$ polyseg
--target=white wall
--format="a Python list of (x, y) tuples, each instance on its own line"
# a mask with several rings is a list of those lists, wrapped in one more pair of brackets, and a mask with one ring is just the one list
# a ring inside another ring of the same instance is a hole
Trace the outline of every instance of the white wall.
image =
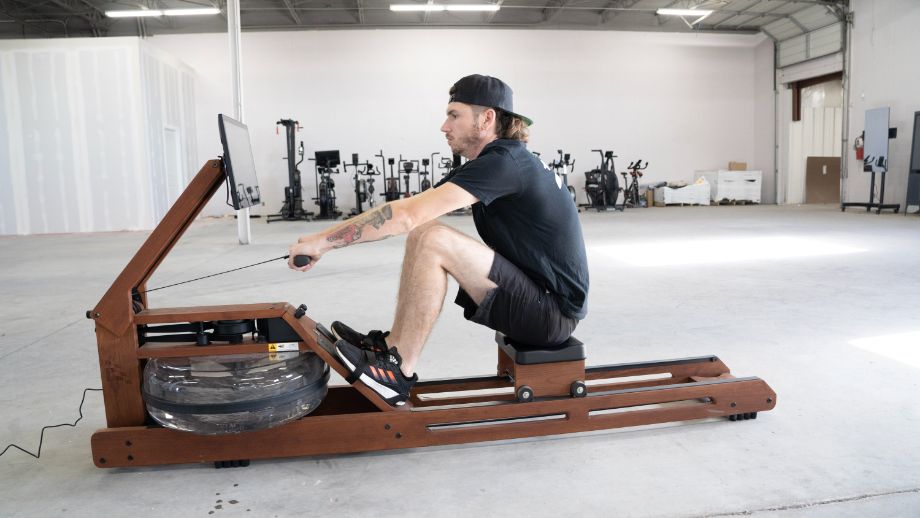
[(146, 137), (149, 151), (147, 165), (151, 188), (152, 224), (159, 222), (184, 189), (193, 174), (199, 170), (197, 146), (197, 114), (195, 98), (194, 75), (192, 69), (173, 56), (145, 44), (141, 46), (141, 69), (145, 102), (144, 107)]
[[(144, 205), (133, 209), (129, 204), (147, 191), (138, 177), (124, 173), (142, 169), (145, 148), (139, 134), (131, 129), (140, 124), (140, 89), (136, 39), (118, 38), (109, 40), (53, 40), (0, 41), (0, 81), (3, 85), (0, 118), (5, 126), (4, 154), (0, 156), (0, 190), (5, 196), (0, 211), (0, 234), (16, 234), (102, 230), (141, 226), (145, 220)], [(122, 226), (111, 226), (115, 219)]]
[[(188, 165), (197, 162), (191, 70), (180, 66), (175, 58), (148, 49), (136, 38), (72, 39), (0, 41), (0, 234), (58, 233), (152, 228), (187, 182)], [(169, 167), (162, 162), (163, 146), (156, 136), (162, 134), (164, 124), (174, 124), (180, 134), (178, 159)], [(167, 187), (166, 168), (175, 176), (171, 190)], [(187, 107), (186, 121), (179, 106)], [(181, 94), (183, 84), (188, 95)]]
[[(866, 109), (890, 106), (890, 126), (898, 128), (898, 137), (889, 141), (889, 172), (887, 176), (885, 200), (889, 203), (905, 203), (913, 119), (913, 113), (920, 110), (920, 29), (920, 4), (915, 0), (853, 0), (852, 7), (854, 11), (851, 46), (850, 119), (848, 141), (848, 147), (863, 130)], [(862, 172), (862, 164), (856, 160), (851, 148), (847, 153), (849, 172), (846, 185), (847, 201), (864, 202), (869, 199), (869, 175)]]
[[(772, 76), (772, 43), (766, 52), (762, 36), (699, 35), (622, 32), (437, 30), (375, 30), (243, 33), (242, 60), (245, 118), (249, 126), (265, 205), (252, 212), (266, 214), (279, 210), (287, 180), (283, 132), (275, 134), (275, 121), (290, 117), (300, 121), (308, 158), (318, 149), (341, 149), (343, 159), (357, 152), (366, 160), (382, 149), (387, 156), (422, 158), (433, 152), (449, 153), (439, 130), (450, 85), (463, 74), (480, 73), (494, 75), (508, 82), (515, 91), (515, 109), (535, 120), (530, 148), (550, 161), (557, 148), (563, 148), (577, 160), (573, 182), (583, 200), (583, 172), (598, 165), (594, 148), (613, 149), (619, 156), (619, 169), (638, 158), (650, 161), (648, 180), (692, 180), (693, 170), (725, 168), (729, 160), (746, 161), (751, 168), (772, 171), (772, 90), (765, 77)], [(221, 154), (216, 124), (217, 113), (232, 113), (228, 44), (226, 34), (157, 36), (146, 41), (180, 57), (197, 71), (199, 163)], [(355, 204), (348, 179), (341, 174), (337, 179), (340, 207), (348, 209)], [(305, 208), (312, 210), (313, 168), (304, 161)], [(206, 209), (210, 213), (228, 213), (221, 195)]]

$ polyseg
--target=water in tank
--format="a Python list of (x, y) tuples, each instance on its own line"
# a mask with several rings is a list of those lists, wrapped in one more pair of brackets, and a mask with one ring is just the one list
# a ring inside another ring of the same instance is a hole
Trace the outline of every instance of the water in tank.
[(294, 352), (150, 359), (144, 368), (143, 395), (148, 412), (155, 421), (166, 427), (201, 434), (228, 434), (269, 428), (295, 420), (315, 410), (326, 395), (329, 376), (329, 367), (313, 352)]

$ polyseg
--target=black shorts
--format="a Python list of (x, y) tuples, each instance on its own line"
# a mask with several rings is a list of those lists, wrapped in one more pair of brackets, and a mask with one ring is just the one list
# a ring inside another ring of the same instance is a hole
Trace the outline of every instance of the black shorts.
[(464, 309), (464, 318), (501, 332), (507, 336), (525, 344), (536, 346), (543, 346), (560, 344), (570, 337), (579, 321), (562, 313), (554, 296), (541, 287), (507, 259), (496, 253), (488, 277), (498, 286), (487, 293), (481, 304), (477, 305), (469, 295), (461, 287), (454, 302)]

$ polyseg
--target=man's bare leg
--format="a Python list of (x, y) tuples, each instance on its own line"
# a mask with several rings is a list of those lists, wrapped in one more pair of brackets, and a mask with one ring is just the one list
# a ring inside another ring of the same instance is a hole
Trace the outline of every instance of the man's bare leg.
[(447, 276), (451, 275), (478, 305), (489, 291), (497, 285), (487, 278), (494, 258), (494, 252), (478, 241), (446, 225), (434, 221), (421, 226), (411, 232), (408, 237), (402, 269), (394, 323), (387, 341), (389, 345), (398, 347), (402, 360), (402, 371), (408, 376), (412, 375), (426, 341), (442, 308), (447, 289)]

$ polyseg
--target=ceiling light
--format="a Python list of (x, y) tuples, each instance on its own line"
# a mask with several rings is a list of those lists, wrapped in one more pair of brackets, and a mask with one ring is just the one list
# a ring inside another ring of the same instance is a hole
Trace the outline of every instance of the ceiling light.
[(494, 12), (500, 10), (499, 4), (455, 4), (451, 5), (435, 4), (390, 4), (390, 10), (395, 12), (442, 11), (488, 12)]
[(688, 16), (707, 16), (713, 13), (713, 10), (697, 9), (675, 9), (661, 8), (656, 11), (656, 14), (661, 15)]
[(106, 16), (114, 18), (135, 17), (158, 17), (163, 15), (162, 10), (117, 10), (113, 11), (105, 11)]
[(456, 11), (479, 12), (494, 12), (500, 10), (500, 6), (497, 4), (459, 4), (455, 5), (446, 5), (445, 8), (448, 11)]
[(167, 16), (178, 16), (201, 15), (213, 15), (220, 14), (220, 9), (216, 8), (191, 8), (187, 9), (167, 9), (162, 12)]
[(445, 9), (443, 5), (429, 4), (390, 4), (390, 10), (396, 12), (430, 11), (444, 11)]

